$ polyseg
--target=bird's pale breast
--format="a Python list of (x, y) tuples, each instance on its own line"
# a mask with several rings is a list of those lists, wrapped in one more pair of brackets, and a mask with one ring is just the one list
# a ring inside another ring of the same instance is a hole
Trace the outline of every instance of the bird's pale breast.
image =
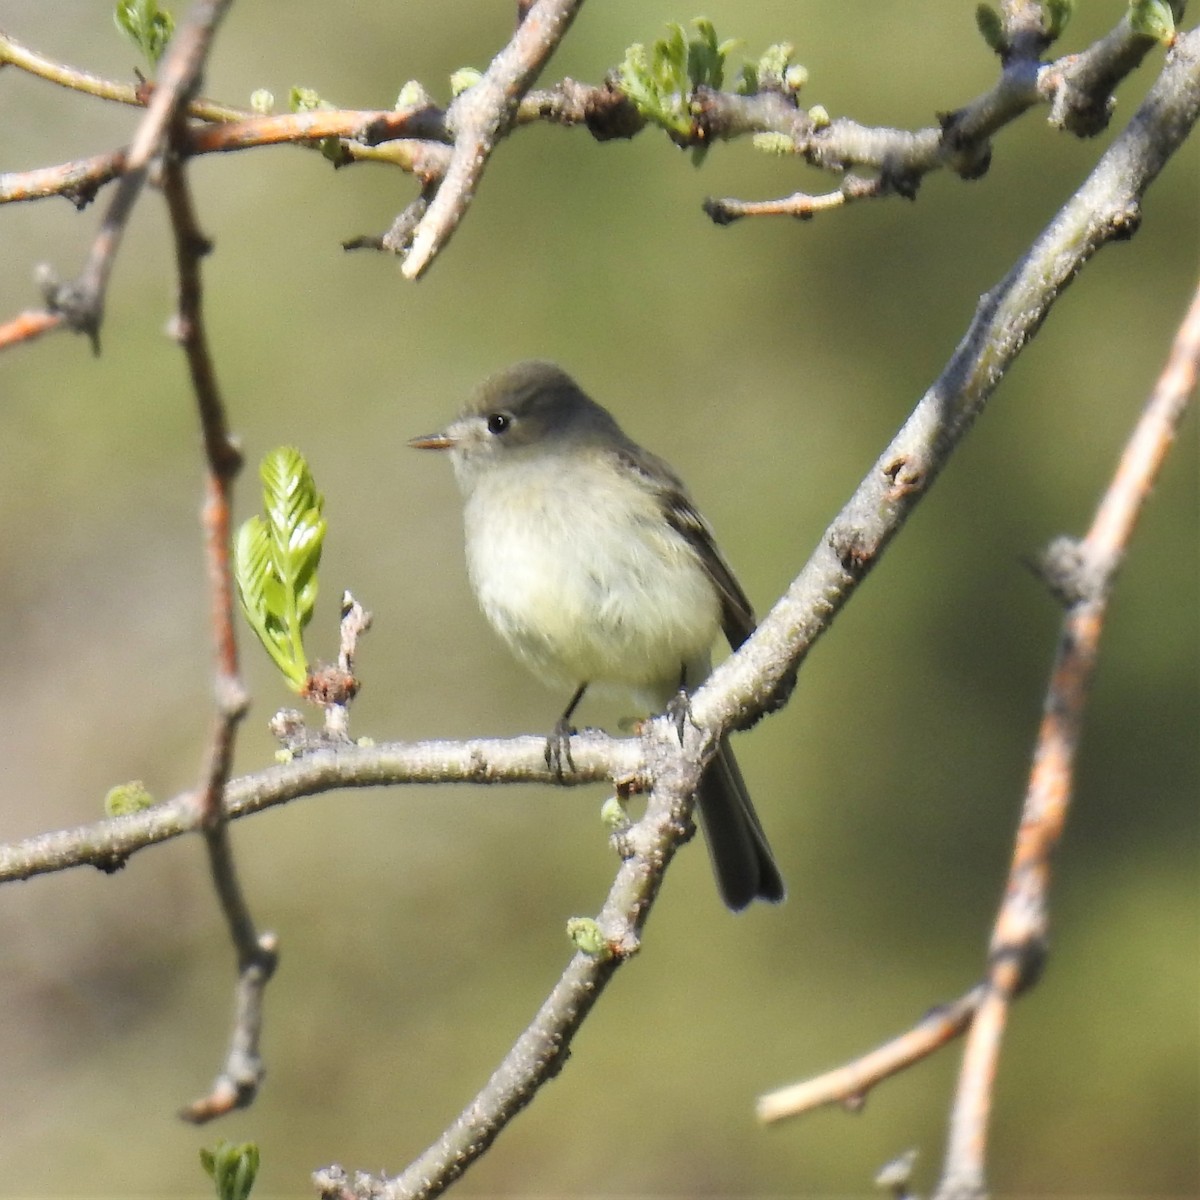
[(634, 478), (614, 477), (610, 464), (526, 462), (491, 470), (486, 483), (467, 498), (468, 568), (480, 605), (493, 627), (527, 665), (548, 681), (570, 689), (583, 682), (620, 684), (639, 691), (669, 694), (677, 686), (683, 664), (705, 658), (719, 630), (719, 599), (694, 550), (665, 520), (656, 496)]

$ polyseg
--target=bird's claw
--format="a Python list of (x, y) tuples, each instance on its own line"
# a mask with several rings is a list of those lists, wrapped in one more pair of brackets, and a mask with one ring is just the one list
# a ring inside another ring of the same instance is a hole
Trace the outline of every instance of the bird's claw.
[(553, 772), (560, 783), (564, 778), (563, 763), (573, 773), (577, 770), (570, 752), (570, 738), (576, 731), (565, 718), (561, 718), (555, 725), (545, 744), (544, 755), (547, 768)]
[(685, 725), (692, 723), (690, 695), (687, 691), (681, 688), (668, 703), (665, 709), (665, 713), (675, 726), (680, 745), (683, 746)]

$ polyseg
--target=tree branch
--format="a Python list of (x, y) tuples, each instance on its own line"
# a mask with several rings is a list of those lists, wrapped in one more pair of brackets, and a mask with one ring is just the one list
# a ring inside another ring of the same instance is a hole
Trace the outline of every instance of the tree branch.
[[(338, 138), (345, 162), (388, 161), (418, 176), (423, 189), (383, 236), (351, 238), (347, 248), (368, 247), (401, 254), (412, 246), (402, 270), (412, 278), (420, 276), (463, 217), (494, 147), (515, 126), (544, 120), (567, 126), (585, 124), (597, 139), (633, 136), (647, 125), (632, 103), (609, 82), (596, 87), (568, 79), (541, 93), (527, 90), (566, 31), (582, 0), (542, 0), (544, 11), (535, 6), (477, 86), (467, 89), (445, 112), (427, 100), (401, 111), (318, 110), (265, 117), (209, 100), (188, 103), (187, 115), (215, 124), (186, 131), (186, 154), (220, 153), (286, 142), (318, 147), (325, 138)], [(1010, 42), (998, 83), (981, 96), (941, 119), (940, 125), (914, 131), (865, 126), (847, 118), (818, 121), (788, 93), (769, 89), (748, 96), (699, 88), (691, 98), (692, 132), (674, 135), (678, 144), (698, 146), (749, 135), (774, 134), (812, 165), (843, 177), (839, 189), (818, 196), (802, 192), (777, 200), (706, 199), (702, 207), (715, 222), (725, 225), (744, 216), (783, 215), (805, 218), (855, 200), (899, 194), (913, 199), (925, 174), (945, 166), (967, 180), (985, 173), (991, 160), (990, 137), (1035, 105), (1049, 103), (1051, 124), (1083, 137), (1098, 133), (1108, 124), (1114, 87), (1157, 45), (1153, 38), (1132, 31), (1127, 14), (1111, 33), (1084, 51), (1042, 65), (1036, 56), (1048, 42), (1028, 24), (1027, 4), (1010, 21)], [(82, 208), (104, 184), (126, 172), (129, 150), (118, 150), (65, 164), (0, 175), (0, 203), (63, 195)], [(128, 104), (149, 104), (160, 89), (112, 82), (53, 62), (0, 34), (0, 59), (66, 86)], [(853, 167), (877, 173), (868, 179), (851, 174)]]
[(454, 135), (454, 150), (441, 183), (413, 232), (412, 243), (402, 266), (402, 273), (412, 280), (423, 274), (464, 217), (495, 145), (511, 128), (520, 99), (532, 85), (568, 29), (584, 0), (536, 0), (526, 11), (511, 41), (492, 61), (482, 79), (455, 99), (447, 113), (447, 123)]
[[(1089, 179), (1004, 282), (988, 296), (947, 369), (827, 533), (822, 547), (750, 640), (712, 675), (693, 699), (693, 720), (682, 733), (668, 717), (655, 718), (644, 726), (648, 777), (654, 781), (650, 804), (657, 822), (664, 802), (671, 816), (647, 836), (640, 822), (632, 833), (646, 837), (646, 891), (640, 905), (628, 915), (638, 936), (657, 891), (657, 878), (690, 828), (692, 798), (705, 758), (721, 735), (750, 713), (767, 710), (787, 684), (815, 636), (824, 629), (936, 476), (1010, 364), (1038, 328), (1063, 288), (1102, 245), (1131, 231), (1139, 198), (1194, 122), (1200, 98), (1200, 37), (1199, 33), (1154, 86), (1143, 107)], [(613, 972), (582, 971), (574, 960), (554, 992), (492, 1079), (437, 1142), (399, 1176), (385, 1180), (359, 1174), (351, 1185), (340, 1166), (317, 1173), (316, 1182), (326, 1200), (435, 1197), (477, 1157), (555, 1071), (582, 1018), (577, 989), (584, 986), (588, 1009)], [(895, 1071), (922, 1048), (946, 1043), (979, 1003), (978, 990), (923, 1024), (900, 1046), (887, 1047), (868, 1065)], [(1164, 120), (1162, 140), (1150, 132), (1147, 111)]]
[(702, 726), (713, 728), (741, 714), (769, 711), (808, 652), (926, 492), (1007, 371), (1073, 278), (1103, 245), (1132, 236), (1140, 222), (1140, 198), (1190, 132), (1200, 113), (1200, 33), (1199, 29), (1180, 38), (1140, 108), (1085, 181), (1006, 277), (982, 298), (970, 327), (947, 365), (826, 532), (817, 551), (740, 651), (720, 664), (692, 700), (693, 718)]
[[(602, 949), (575, 957), (530, 1029), (481, 1095), (438, 1144), (406, 1174), (383, 1183), (397, 1195), (435, 1194), (490, 1142), (561, 1064), (571, 1037), (616, 966), (635, 950), (663, 868), (690, 831), (690, 804), (703, 759), (723, 732), (778, 705), (796, 669), (932, 482), (1004, 374), (1078, 270), (1110, 239), (1130, 236), (1138, 224), (1140, 196), (1194, 124), (1200, 89), (1200, 34), (1181, 38), (1145, 104), (1084, 185), (1014, 270), (982, 303), (956, 354), (827, 533), (822, 545), (752, 639), (697, 692), (682, 747), (676, 726), (661, 718), (647, 723), (641, 743), (584, 735), (572, 744), (578, 782), (609, 777), (655, 781), (645, 819), (622, 834), (625, 861), (597, 922)], [(553, 778), (542, 760), (542, 739), (329, 750), (228, 784), (223, 790), (236, 704), (223, 704), (205, 782), (199, 790), (142, 813), (0, 849), (0, 881), (89, 862), (113, 870), (140, 847), (192, 829), (226, 829), (225, 821), (273, 803), (329, 788), (424, 780), (495, 782)], [(463, 168), (436, 224), (417, 224), (427, 264), (461, 218), (479, 176)], [(225, 468), (210, 455), (209, 569), (217, 569), (217, 533), (229, 533)], [(541, 66), (526, 59), (530, 79), (497, 72), (514, 90), (471, 137), (478, 150), (513, 118), (506, 108)], [(569, 24), (575, 8), (538, 0), (527, 19), (556, 12)], [(128, 212), (117, 212), (118, 193), (105, 226), (118, 240)], [(235, 940), (248, 945), (244, 906), (227, 906), (231, 927), (245, 916)], [(116, 245), (111, 236), (96, 294), (100, 303)], [(237, 680), (233, 670), (218, 669), (219, 681)], [(181, 82), (175, 94), (174, 114), (187, 89)], [(228, 605), (214, 584), (214, 606)], [(213, 853), (215, 873), (228, 856)], [(439, 190), (426, 216), (443, 200)], [(326, 1180), (335, 1192), (344, 1181)]]
[[(506, 739), (475, 739), (463, 742), (433, 741), (340, 747), (315, 751), (296, 760), (228, 781), (223, 808), (229, 820), (238, 819), (293, 800), (343, 788), (384, 787), (415, 783), (529, 783), (556, 784), (559, 777), (544, 763), (544, 736)], [(146, 847), (201, 829), (197, 792), (188, 791), (136, 813), (0, 845), (0, 884), (87, 865), (109, 872), (120, 869), (130, 856)], [(572, 786), (606, 780), (640, 778), (641, 752), (637, 739), (618, 739), (590, 730), (572, 737), (572, 755), (577, 770), (564, 781)]]
[(1136, 524), (1177, 432), (1200, 375), (1200, 289), (1179, 329), (1165, 368), (1123, 454), (1089, 530), (1081, 542), (1062, 540), (1052, 546), (1043, 570), (1052, 587), (1067, 603), (1006, 889), (991, 939), (988, 975), (978, 1013), (970, 1026), (951, 1121), (946, 1158), (935, 1200), (977, 1200), (986, 1195), (984, 1168), (993, 1086), (1011, 1002), (1037, 978), (1047, 952), (1051, 869), (1069, 810), (1077, 752), (1109, 600)]
[[(1200, 296), (1198, 292), (1175, 340), (1168, 363), (1122, 457), (1113, 480), (1082, 543), (1057, 543), (1043, 567), (1049, 583), (1070, 605), (1060, 638), (1006, 893), (991, 940), (988, 978), (949, 1006), (937, 1009), (911, 1030), (844, 1067), (762, 1097), (757, 1108), (761, 1119), (772, 1121), (801, 1114), (833, 1101), (857, 1108), (873, 1086), (937, 1050), (959, 1034), (970, 1030), (939, 1199), (982, 1196), (983, 1162), (992, 1086), (1009, 1004), (1035, 978), (1045, 954), (1049, 868), (1065, 822), (1075, 755), (1107, 602), (1136, 521), (1174, 437), (1200, 370)], [(1158, 156), (1146, 147), (1143, 134), (1151, 116), (1163, 115), (1168, 126), (1186, 131), (1189, 111), (1195, 121), (1195, 96), (1189, 110), (1184, 80), (1160, 81), (1122, 139), (1142, 146), (1151, 164)], [(1096, 169), (1111, 179), (1131, 163), (1130, 147), (1113, 144), (1113, 161)], [(1200, 35), (1193, 34), (1188, 52), (1193, 73), (1200, 54)], [(1068, 208), (1083, 194), (1092, 194), (1095, 173)], [(1184, 102), (1179, 110), (1164, 107), (1168, 97)], [(1128, 201), (1141, 192), (1134, 182)], [(1069, 231), (1061, 216), (1055, 225)]]
[(97, 352), (106, 288), (125, 227), (144, 184), (150, 161), (161, 153), (173, 122), (194, 91), (215, 30), (232, 0), (197, 0), (169, 45), (161, 66), (160, 79), (126, 156), (121, 180), (96, 237), (84, 268), (76, 282), (55, 286), (47, 295), (49, 311), (62, 313), (69, 327), (88, 334)]
[[(25, 46), (0, 30), (0, 66), (10, 64), (60, 86), (99, 98), (131, 106), (146, 107), (155, 89), (155, 83), (144, 81), (136, 85), (106, 79), (52, 60), (47, 56)], [(215, 101), (197, 98), (185, 104), (187, 115), (208, 121), (225, 121), (251, 115), (248, 111), (225, 105)]]
[(924, 1059), (963, 1033), (970, 1025), (984, 995), (984, 985), (980, 984), (953, 1002), (933, 1009), (909, 1030), (845, 1065), (807, 1080), (776, 1090), (761, 1097), (755, 1106), (758, 1119), (768, 1123), (800, 1115), (835, 1102), (853, 1113), (862, 1109), (871, 1088)]
[(223, 800), (232, 760), (236, 729), (248, 708), (248, 697), (240, 677), (234, 624), (235, 610), (230, 564), (232, 486), (243, 459), (232, 441), (209, 350), (204, 321), (200, 261), (212, 248), (198, 227), (184, 162), (173, 148), (183, 130), (181, 118), (175, 119), (164, 159), (162, 185), (174, 237), (178, 283), (178, 306), (173, 331), (185, 353), (200, 416), (208, 472), (203, 520), (215, 655), (215, 693), (217, 705), (203, 779), (196, 793), (197, 822), (204, 837), (213, 881), (235, 950), (238, 972), (234, 1029), (226, 1059), (211, 1092), (182, 1111), (183, 1118), (199, 1124), (253, 1101), (265, 1072), (258, 1048), (261, 1033), (263, 992), (277, 964), (277, 944), (274, 934), (258, 935), (237, 877)]

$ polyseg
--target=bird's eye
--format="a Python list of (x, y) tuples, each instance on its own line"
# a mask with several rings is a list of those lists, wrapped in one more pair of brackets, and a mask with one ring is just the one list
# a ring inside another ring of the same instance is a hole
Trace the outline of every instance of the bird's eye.
[(494, 412), (487, 415), (486, 420), (486, 427), (490, 433), (496, 435), (504, 433), (509, 427), (511, 423), (511, 418), (508, 414), (501, 412)]

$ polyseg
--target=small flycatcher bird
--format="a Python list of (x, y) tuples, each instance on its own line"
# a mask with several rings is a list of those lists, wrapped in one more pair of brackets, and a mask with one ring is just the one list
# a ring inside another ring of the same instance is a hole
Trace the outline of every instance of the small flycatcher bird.
[[(693, 690), (710, 674), (710, 649), (720, 630), (735, 650), (755, 629), (752, 606), (716, 547), (708, 527), (670, 466), (629, 439), (608, 411), (590, 399), (564, 371), (549, 362), (528, 361), (488, 377), (464, 412), (441, 433), (411, 439), (414, 448), (447, 450), (463, 497), (466, 556), (470, 581), (487, 620), (519, 659), (550, 685), (574, 691), (556, 733), (569, 733), (568, 719), (590, 684), (616, 686), (651, 712), (661, 712), (680, 690)], [(738, 911), (756, 899), (782, 901), (785, 887), (727, 741), (723, 738), (702, 779), (696, 800), (720, 892), (728, 907)]]

